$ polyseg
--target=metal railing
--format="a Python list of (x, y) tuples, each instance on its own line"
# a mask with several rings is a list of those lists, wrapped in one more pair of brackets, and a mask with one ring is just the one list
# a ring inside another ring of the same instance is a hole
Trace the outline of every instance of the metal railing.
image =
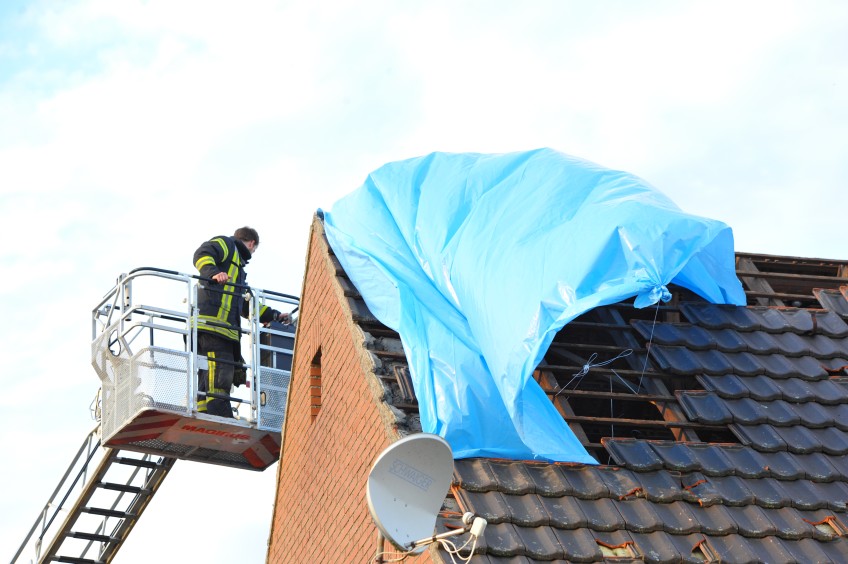
[(28, 546), (35, 556), (35, 562), (39, 559), (43, 545), (51, 540), (50, 534), (51, 526), (57, 517), (64, 511), (69, 500), (76, 500), (72, 495), (77, 490), (81, 491), (87, 481), (90, 463), (99, 450), (98, 425), (88, 434), (48, 500), (45, 504), (21, 545), (11, 560), (13, 564), (17, 562)]
[(122, 451), (108, 448), (101, 449), (97, 437), (99, 428), (90, 432), (34, 523), (12, 560), (12, 564), (53, 562), (110, 563), (177, 459)]
[[(134, 401), (152, 403), (189, 416), (196, 414), (198, 398), (215, 397), (229, 400), (239, 406), (235, 415), (258, 428), (279, 431), (286, 405), (280, 403), (287, 394), (268, 394), (268, 387), (279, 389), (279, 377), (290, 375), (290, 366), (279, 367), (277, 357), (292, 357), (294, 345), (294, 325), (262, 324), (257, 313), (262, 305), (295, 315), (299, 299), (291, 295), (234, 284), (217, 285), (211, 279), (145, 266), (121, 275), (114, 286), (92, 310), (92, 363), (101, 380), (103, 388), (104, 416), (109, 411), (107, 403), (130, 391)], [(206, 367), (207, 358), (197, 354), (198, 327), (224, 326), (244, 336), (242, 353), (245, 363), (239, 365), (247, 374), (246, 390), (233, 395), (207, 394), (198, 390), (197, 370)], [(234, 327), (198, 318), (198, 289), (215, 287), (213, 290), (232, 296), (234, 308), (239, 300), (247, 301), (249, 316), (243, 327)], [(115, 425), (119, 425), (126, 414), (118, 413)], [(104, 440), (112, 427), (104, 423)], [(144, 374), (157, 376), (145, 378)]]

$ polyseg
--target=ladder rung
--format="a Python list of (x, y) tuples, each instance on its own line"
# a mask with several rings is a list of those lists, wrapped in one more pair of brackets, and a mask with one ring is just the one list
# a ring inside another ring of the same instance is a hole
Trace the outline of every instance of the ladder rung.
[(115, 462), (122, 464), (153, 469), (157, 468), (161, 465), (159, 463), (149, 460), (136, 459), (132, 458), (122, 457), (116, 457)]
[(102, 561), (83, 558), (74, 557), (66, 556), (55, 556), (48, 559), (54, 562), (60, 562), (72, 564), (102, 564)]
[(117, 539), (108, 535), (99, 534), (82, 532), (70, 531), (67, 536), (69, 537), (92, 541), (104, 543), (112, 542), (119, 539)]
[(122, 484), (103, 482), (98, 482), (97, 487), (110, 490), (119, 491), (138, 494), (147, 491), (140, 487)]
[(129, 518), (134, 517), (136, 515), (122, 511), (92, 507), (84, 507), (82, 511), (90, 514), (103, 516), (108, 517), (125, 518)]

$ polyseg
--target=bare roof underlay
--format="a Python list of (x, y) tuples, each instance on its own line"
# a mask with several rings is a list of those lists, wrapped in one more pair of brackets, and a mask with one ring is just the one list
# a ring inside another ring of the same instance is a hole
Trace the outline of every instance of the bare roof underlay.
[[(475, 547), (474, 562), (512, 562), (563, 560), (585, 562), (602, 560), (659, 562), (848, 561), (848, 261), (842, 261), (737, 253), (737, 273), (749, 297), (747, 307), (712, 305), (685, 289), (672, 286), (672, 301), (638, 310), (630, 302), (596, 308), (570, 323), (558, 333), (534, 375), (564, 419), (601, 466), (469, 458), (456, 461), (454, 483), (439, 524), (442, 529), (458, 526), (460, 513), (470, 510), (490, 521), (484, 539)], [(374, 360), (401, 435), (421, 431), (415, 395), (399, 336), (375, 319), (336, 261), (338, 276)]]

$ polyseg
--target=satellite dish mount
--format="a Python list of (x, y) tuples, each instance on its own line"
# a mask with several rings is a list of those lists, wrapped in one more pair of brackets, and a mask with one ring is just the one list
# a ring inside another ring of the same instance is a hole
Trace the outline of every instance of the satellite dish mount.
[(441, 437), (435, 434), (419, 433), (396, 441), (381, 453), (373, 464), (367, 483), (367, 500), (370, 513), (378, 529), (378, 548), (375, 562), (382, 562), (384, 538), (388, 540), (405, 555), (421, 553), (430, 543), (439, 542), (449, 552), (455, 551), (446, 539), (453, 536), (470, 533), (475, 540), (483, 533), (487, 523), (485, 519), (466, 512), (462, 519), (464, 527), (434, 536), (436, 520), (450, 486), (453, 472), (453, 455), (449, 444)]

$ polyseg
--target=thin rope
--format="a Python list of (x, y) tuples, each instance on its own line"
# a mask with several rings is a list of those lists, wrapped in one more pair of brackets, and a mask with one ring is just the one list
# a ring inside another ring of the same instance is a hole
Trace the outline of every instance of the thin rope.
[(597, 353), (592, 353), (587, 361), (579, 372), (572, 375), (572, 378), (555, 394), (554, 399), (564, 391), (576, 380), (575, 389), (579, 386), (580, 381), (588, 374), (591, 368), (604, 366), (609, 364), (620, 358), (622, 358), (632, 354), (633, 350), (631, 349), (626, 349), (611, 359), (598, 363), (593, 363), (597, 358)]
[[(612, 395), (611, 394), (610, 401), (610, 418), (614, 420), (614, 407)], [(609, 384), (610, 394), (614, 393), (613, 392), (612, 378), (609, 378)], [(614, 421), (611, 425), (611, 436), (614, 440), (615, 437), (614, 432)]]
[(646, 369), (648, 360), (649, 352), (652, 345), (652, 341), (655, 327), (657, 322), (658, 313), (660, 305), (660, 301), (657, 301), (653, 323), (651, 329), (649, 340), (647, 344), (644, 359), (643, 366), (639, 381), (639, 384), (637, 388), (637, 393), (641, 392), (641, 387)]

